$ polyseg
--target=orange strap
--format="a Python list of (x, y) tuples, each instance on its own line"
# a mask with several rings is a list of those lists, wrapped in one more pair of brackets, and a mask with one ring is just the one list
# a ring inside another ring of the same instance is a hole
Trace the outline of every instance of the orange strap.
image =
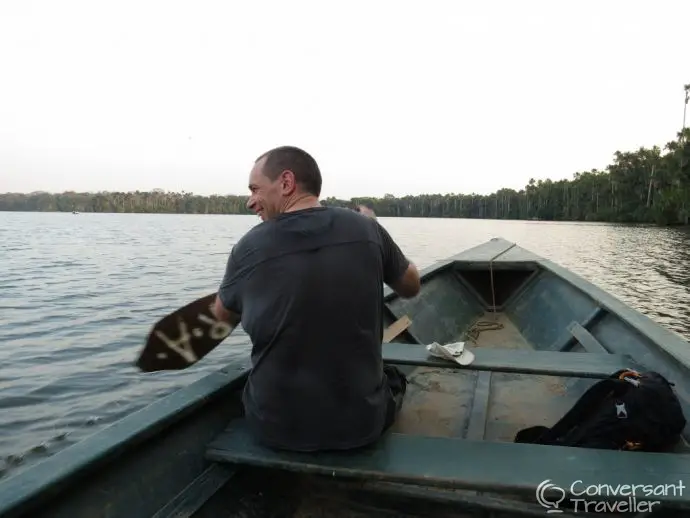
[(622, 380), (626, 377), (640, 378), (642, 376), (637, 371), (631, 370), (625, 370), (619, 375), (618, 379)]

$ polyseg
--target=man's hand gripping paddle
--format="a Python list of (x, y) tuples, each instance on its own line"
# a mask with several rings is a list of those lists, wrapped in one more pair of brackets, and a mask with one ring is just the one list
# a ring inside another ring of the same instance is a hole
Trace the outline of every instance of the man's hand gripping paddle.
[(148, 336), (147, 341), (135, 364), (139, 369), (145, 372), (152, 372), (166, 370), (182, 370), (196, 363), (216, 347), (233, 332), (236, 326), (216, 320), (212, 310), (215, 301), (216, 293), (212, 293), (193, 302), (175, 311), (163, 318), (154, 325)]

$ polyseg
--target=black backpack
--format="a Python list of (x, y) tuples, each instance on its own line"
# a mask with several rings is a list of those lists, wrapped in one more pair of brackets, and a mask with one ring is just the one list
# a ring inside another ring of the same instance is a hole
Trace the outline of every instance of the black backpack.
[(604, 449), (652, 451), (664, 451), (675, 445), (686, 424), (681, 405), (672, 388), (672, 384), (660, 374), (652, 371), (639, 373), (631, 370), (620, 370), (590, 387), (567, 413), (551, 428), (536, 426), (521, 430), (516, 434), (515, 442)]

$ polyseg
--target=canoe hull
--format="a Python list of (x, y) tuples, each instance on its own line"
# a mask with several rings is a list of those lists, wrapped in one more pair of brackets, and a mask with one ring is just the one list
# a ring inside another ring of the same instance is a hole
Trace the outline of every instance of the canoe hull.
[[(68, 518), (178, 516), (341, 516), (350, 518), (388, 514), (399, 516), (485, 516), (488, 510), (502, 516), (544, 516), (545, 508), (536, 502), (532, 480), (557, 476), (546, 464), (543, 473), (523, 462), (524, 470), (510, 468), (515, 432), (526, 426), (554, 424), (596, 379), (606, 375), (607, 365), (657, 370), (673, 381), (686, 415), (690, 417), (690, 350), (688, 343), (573, 273), (499, 238), (423, 270), (421, 294), (407, 301), (386, 290), (386, 326), (407, 315), (412, 324), (384, 349), (388, 362), (398, 364), (411, 379), (402, 412), (391, 432), (409, 437), (430, 437), (439, 439), (500, 446), (509, 452), (498, 469), (482, 470), (482, 459), (472, 459), (478, 469), (460, 470), (466, 458), (449, 459), (442, 471), (464, 473), (451, 483), (452, 489), (436, 487), (425, 476), (423, 451), (409, 451), (411, 469), (416, 470), (417, 485), (386, 480), (386, 461), (367, 471), (362, 468), (337, 469), (342, 476), (324, 476), (307, 460), (286, 462), (279, 470), (268, 456), (256, 462), (223, 463), (209, 454), (209, 447), (229, 425), (242, 419), (241, 392), (249, 370), (249, 358), (243, 358), (131, 415), (83, 441), (0, 483), (0, 516)], [(434, 364), (429, 358), (419, 358), (419, 346), (432, 342), (446, 343), (461, 340), (477, 352), (476, 365), (462, 368)], [(558, 448), (554, 466), (571, 457), (571, 468), (577, 456)], [(671, 458), (685, 461), (684, 443)], [(659, 470), (676, 473), (677, 463)], [(485, 477), (480, 483), (472, 479), (474, 472)], [(491, 479), (504, 485), (492, 490)], [(599, 360), (587, 362), (587, 353)], [(560, 352), (564, 362), (553, 361)]]

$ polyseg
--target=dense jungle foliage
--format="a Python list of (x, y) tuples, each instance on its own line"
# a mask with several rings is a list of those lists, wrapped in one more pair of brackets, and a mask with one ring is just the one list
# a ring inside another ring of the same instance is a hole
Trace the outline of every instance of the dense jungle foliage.
[[(469, 194), (432, 194), (398, 197), (390, 195), (379, 198), (362, 197), (344, 201), (332, 197), (322, 201), (326, 205), (351, 207), (356, 204), (365, 203), (372, 206), (378, 216), (460, 218), (524, 219), (575, 221), (642, 222), (665, 224), (688, 224), (690, 217), (690, 127), (677, 134), (677, 140), (667, 143), (663, 150), (656, 146), (629, 152), (615, 152), (613, 162), (604, 169), (576, 173), (572, 180), (546, 181), (531, 179), (523, 190), (503, 189), (489, 195)], [(247, 196), (231, 195), (202, 196), (187, 192), (167, 192), (157, 189), (151, 192), (65, 192), (58, 194), (44, 192), (0, 194), (0, 211), (60, 211), (138, 213), (242, 214), (250, 213), (246, 207)]]

